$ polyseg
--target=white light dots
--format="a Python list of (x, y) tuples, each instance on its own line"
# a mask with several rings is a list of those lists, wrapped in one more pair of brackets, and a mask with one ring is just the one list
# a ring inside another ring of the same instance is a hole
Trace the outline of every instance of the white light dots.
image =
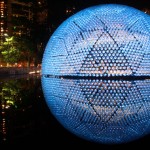
[(138, 139), (150, 133), (150, 79), (149, 81), (150, 73), (150, 16), (141, 11), (131, 7), (123, 5), (111, 4), (106, 5), (100, 5), (82, 10), (69, 18), (61, 24), (51, 37), (47, 45), (43, 56), (42, 65), (42, 85), (45, 98), (48, 105), (52, 113), (64, 127), (76, 135), (84, 139), (96, 142), (112, 144), (123, 143)]

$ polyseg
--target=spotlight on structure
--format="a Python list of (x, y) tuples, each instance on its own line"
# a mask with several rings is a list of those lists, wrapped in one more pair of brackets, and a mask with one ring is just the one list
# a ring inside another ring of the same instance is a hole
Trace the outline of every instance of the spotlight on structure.
[(42, 86), (44, 95), (47, 103), (52, 113), (61, 124), (72, 133), (86, 140), (100, 143), (113, 144), (129, 142), (140, 138), (150, 133), (150, 58), (150, 16), (139, 10), (129, 6), (113, 4), (107, 4), (90, 7), (79, 12), (72, 16), (62, 23), (59, 27), (53, 34), (48, 42), (43, 56), (42, 65)]

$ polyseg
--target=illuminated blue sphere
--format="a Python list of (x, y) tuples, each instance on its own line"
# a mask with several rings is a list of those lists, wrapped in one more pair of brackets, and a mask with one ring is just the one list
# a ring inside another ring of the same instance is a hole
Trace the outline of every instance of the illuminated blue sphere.
[(109, 4), (95, 6), (85, 9), (75, 14), (62, 23), (53, 34), (48, 42), (43, 56), (42, 65), (42, 86), (44, 95), (48, 106), (55, 117), (64, 127), (77, 136), (90, 141), (108, 144), (113, 144), (129, 142), (140, 138), (150, 133), (150, 58), (150, 16), (139, 10), (125, 5)]

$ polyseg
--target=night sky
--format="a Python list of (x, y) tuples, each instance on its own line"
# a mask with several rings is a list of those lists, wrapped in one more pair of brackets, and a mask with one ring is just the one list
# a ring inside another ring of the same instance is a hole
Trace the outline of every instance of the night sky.
[(150, 1), (148, 0), (47, 0), (48, 4), (49, 4), (49, 8), (54, 10), (55, 12), (55, 9), (60, 9), (57, 11), (60, 11), (65, 5), (69, 5), (74, 4), (75, 6), (79, 6), (80, 8), (78, 9), (83, 8), (94, 5), (103, 4), (112, 3), (116, 3), (128, 5), (139, 8), (145, 7), (149, 7), (150, 9)]
[(150, 0), (47, 0), (48, 5), (49, 19), (48, 17), (49, 23), (49, 24), (53, 24), (55, 27), (55, 29), (64, 21), (70, 16), (66, 16), (65, 13), (66, 8), (75, 6), (73, 7), (77, 8), (74, 10), (74, 14), (75, 13), (81, 10), (91, 6), (102, 4), (106, 4), (113, 3), (126, 5), (134, 7), (138, 9), (149, 8), (150, 10)]

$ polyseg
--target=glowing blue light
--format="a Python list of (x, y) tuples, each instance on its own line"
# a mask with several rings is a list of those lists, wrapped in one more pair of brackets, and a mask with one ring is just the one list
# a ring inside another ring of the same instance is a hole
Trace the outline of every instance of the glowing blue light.
[(145, 135), (150, 133), (150, 80), (137, 80), (133, 81), (121, 80), (103, 80), (75, 79), (70, 79), (48, 78), (42, 77), (43, 90), (47, 103), (51, 110), (58, 120), (63, 126), (76, 135), (80, 137), (91, 141), (103, 143), (122, 143), (131, 141), (139, 138)]
[[(69, 18), (61, 24), (51, 37), (47, 45), (43, 56), (42, 65), (42, 85), (45, 98), (48, 105), (52, 113), (59, 121), (62, 125), (76, 135), (85, 139), (96, 142), (105, 143), (121, 143), (131, 141), (150, 133), (150, 115), (149, 111), (150, 107), (150, 80), (146, 80), (150, 75), (150, 16), (134, 8), (128, 6), (113, 4), (106, 5), (99, 5), (82, 10)], [(132, 77), (129, 79), (125, 77)]]

